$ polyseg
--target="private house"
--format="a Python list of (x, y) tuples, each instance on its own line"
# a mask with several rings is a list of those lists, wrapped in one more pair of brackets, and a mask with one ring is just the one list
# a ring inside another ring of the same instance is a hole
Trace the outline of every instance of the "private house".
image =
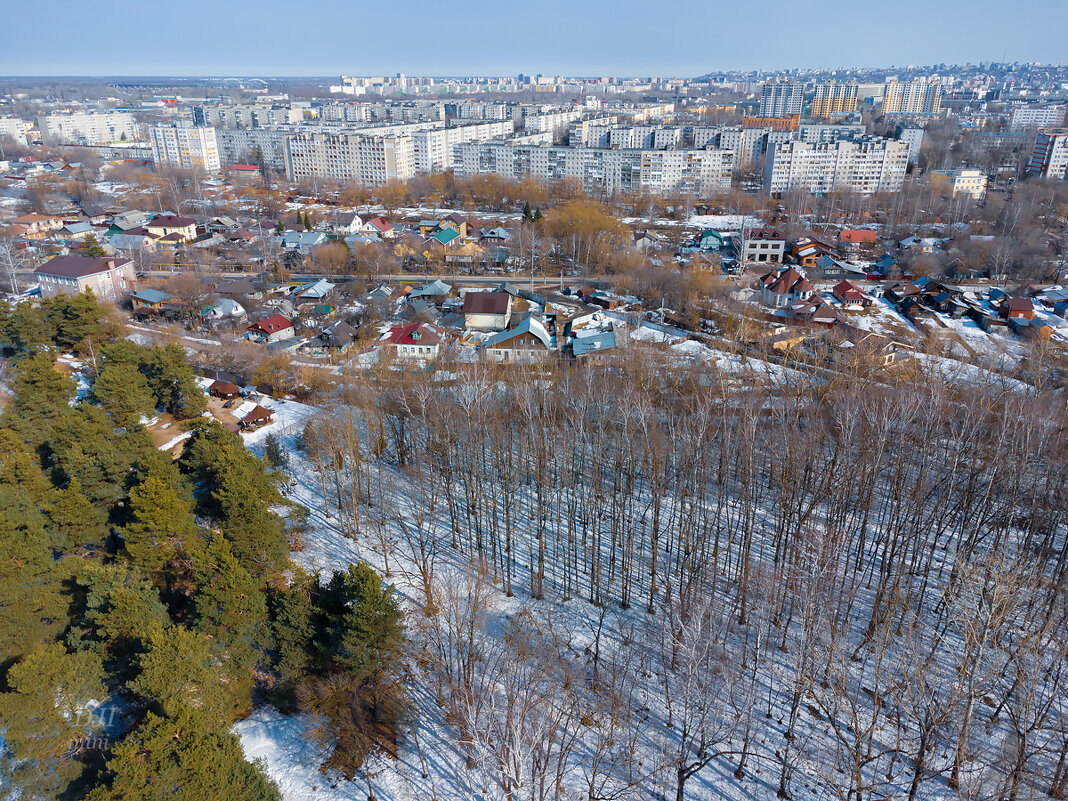
[(647, 231), (633, 232), (633, 244), (636, 249), (645, 252), (659, 248), (663, 243), (663, 238)]
[(95, 233), (94, 226), (88, 222), (74, 222), (63, 225), (58, 231), (56, 235), (68, 241), (79, 242), (83, 240), (91, 233)]
[(718, 231), (710, 229), (699, 232), (694, 241), (694, 247), (704, 251), (718, 251), (726, 247), (729, 243), (728, 238)]
[(861, 289), (848, 281), (843, 281), (832, 287), (832, 295), (845, 306), (858, 306), (866, 308), (872, 305), (872, 299)]
[(750, 229), (740, 242), (743, 251), (739, 254), (743, 264), (752, 262), (761, 263), (782, 263), (785, 251), (786, 237), (779, 229), (763, 228)]
[(343, 351), (352, 345), (357, 335), (356, 330), (346, 322), (342, 320), (336, 322), (325, 328), (317, 335), (322, 347), (327, 349)]
[(411, 359), (433, 359), (439, 357), (443, 331), (429, 324), (420, 322), (412, 322), (393, 326), (380, 340), (381, 347), (391, 352), (398, 358)]
[(284, 250), (306, 252), (327, 242), (328, 238), (325, 233), (318, 231), (301, 231), (288, 231), (281, 238), (281, 244)]
[(137, 210), (133, 210), (115, 215), (112, 219), (111, 225), (116, 232), (123, 231), (144, 226), (150, 219), (150, 215), (142, 211)]
[(580, 328), (573, 331), (570, 343), (572, 356), (578, 359), (587, 359), (599, 354), (615, 350), (618, 344), (614, 328)]
[(838, 314), (834, 309), (818, 298), (801, 301), (790, 306), (789, 312), (791, 317), (803, 322), (824, 327), (832, 327), (839, 322)]
[(136, 291), (130, 295), (130, 299), (132, 307), (135, 313), (140, 312), (158, 312), (162, 311), (167, 303), (174, 299), (171, 295), (156, 289), (148, 288)]
[(359, 233), (363, 228), (364, 222), (360, 216), (354, 212), (338, 213), (333, 222), (333, 230), (336, 235), (343, 237), (347, 235)]
[(202, 310), (202, 317), (210, 326), (214, 327), (226, 323), (237, 324), (243, 322), (247, 316), (245, 308), (237, 301), (228, 297), (221, 297)]
[(804, 269), (809, 269), (815, 266), (819, 258), (823, 256), (830, 256), (834, 251), (831, 246), (813, 237), (803, 237), (790, 245), (790, 254), (795, 264)]
[(376, 216), (366, 221), (359, 231), (359, 233), (376, 234), (383, 238), (391, 238), (395, 235), (393, 227), (383, 216)]
[(248, 278), (241, 278), (223, 282), (216, 285), (216, 290), (219, 294), (231, 297), (238, 298), (260, 299), (263, 295), (262, 289), (258, 287)]
[(863, 229), (858, 229), (850, 230), (844, 229), (839, 232), (838, 239), (839, 245), (847, 250), (854, 251), (863, 248), (876, 246), (878, 242), (877, 235), (875, 231)]
[(330, 296), (336, 285), (323, 279), (320, 279), (312, 283), (299, 287), (295, 293), (300, 298), (306, 300), (322, 300)]
[(104, 300), (116, 300), (129, 292), (137, 282), (132, 260), (117, 258), (97, 258), (72, 254), (54, 257), (34, 271), (40, 283), (40, 290), (42, 298), (50, 298), (61, 294), (76, 295), (88, 289), (98, 298)]
[(158, 216), (143, 226), (147, 231), (160, 239), (170, 238), (177, 243), (192, 241), (196, 238), (196, 221), (190, 218), (175, 216)]
[(465, 328), (469, 329), (489, 331), (504, 331), (507, 327), (512, 308), (512, 295), (507, 292), (493, 291), (495, 292), (469, 291), (464, 295), (463, 311), (465, 322)]
[(62, 218), (31, 213), (11, 219), (8, 224), (18, 227), (21, 236), (27, 239), (36, 240), (43, 239), (52, 233), (60, 230), (65, 223)]
[(495, 227), (481, 232), (480, 237), (480, 241), (501, 244), (509, 240), (511, 236), (510, 232), (506, 229), (502, 227)]
[(137, 227), (111, 234), (108, 242), (114, 250), (132, 252), (143, 250), (150, 252), (157, 250), (158, 238), (143, 227)]
[(452, 286), (438, 279), (413, 290), (407, 294), (407, 298), (408, 302), (419, 299), (435, 302), (440, 302), (451, 295)]
[(241, 389), (237, 385), (230, 382), (216, 380), (209, 385), (208, 392), (211, 396), (223, 399), (233, 399), (239, 397), (241, 393)]
[(999, 311), (1001, 317), (1007, 320), (1022, 319), (1030, 321), (1034, 318), (1034, 308), (1033, 303), (1029, 298), (1013, 297), (1007, 297), (1002, 300)]
[(495, 334), (482, 343), (481, 347), (487, 360), (496, 362), (528, 364), (546, 361), (553, 347), (552, 339), (541, 321), (533, 317), (528, 317), (515, 328)]
[(773, 308), (785, 308), (804, 301), (808, 301), (814, 294), (814, 288), (802, 272), (793, 267), (790, 267), (767, 273), (761, 279), (761, 302)]
[(1011, 331), (1018, 336), (1025, 338), (1034, 340), (1047, 341), (1052, 337), (1053, 328), (1047, 323), (1038, 319), (1029, 319), (1022, 317), (1009, 318), (1008, 324)]
[(254, 323), (248, 327), (246, 338), (265, 343), (276, 342), (292, 338), (294, 334), (294, 322), (281, 315), (275, 315), (264, 320)]

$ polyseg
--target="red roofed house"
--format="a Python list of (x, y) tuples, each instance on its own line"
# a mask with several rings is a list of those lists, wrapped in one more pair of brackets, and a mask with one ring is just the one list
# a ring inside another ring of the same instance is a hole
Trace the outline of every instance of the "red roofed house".
[(511, 310), (512, 296), (507, 292), (498, 292), (470, 291), (465, 294), (463, 309), (465, 320), (465, 328), (478, 330), (501, 331), (507, 328)]
[(31, 213), (14, 218), (8, 222), (13, 225), (18, 227), (22, 236), (27, 239), (43, 239), (50, 233), (57, 231), (64, 226), (64, 218), (40, 215), (35, 213)]
[(360, 231), (362, 233), (377, 234), (384, 238), (392, 238), (394, 235), (393, 227), (383, 216), (376, 216), (366, 221), (363, 225)]
[(863, 246), (873, 246), (877, 244), (877, 236), (875, 231), (863, 229), (858, 229), (854, 230), (843, 230), (839, 232), (838, 240), (841, 245), (852, 248)]
[(71, 254), (53, 257), (34, 271), (40, 281), (40, 290), (42, 298), (50, 298), (60, 294), (76, 295), (88, 289), (99, 299), (115, 300), (134, 288), (136, 281), (135, 270), (132, 260), (119, 258), (97, 258)]
[(833, 287), (832, 292), (833, 296), (839, 300), (844, 305), (859, 305), (865, 307), (872, 305), (872, 300), (868, 295), (855, 285), (848, 281), (842, 281)]
[(426, 323), (414, 322), (393, 326), (381, 339), (382, 345), (393, 352), (399, 358), (416, 358), (420, 359), (435, 358), (439, 355), (442, 336), (442, 331)]
[(275, 315), (266, 319), (248, 326), (247, 333), (247, 338), (262, 342), (275, 342), (294, 337), (294, 323), (282, 315)]
[(783, 308), (801, 301), (808, 301), (814, 293), (814, 289), (803, 273), (793, 267), (767, 273), (761, 278), (762, 288), (762, 302), (766, 305), (775, 308)]

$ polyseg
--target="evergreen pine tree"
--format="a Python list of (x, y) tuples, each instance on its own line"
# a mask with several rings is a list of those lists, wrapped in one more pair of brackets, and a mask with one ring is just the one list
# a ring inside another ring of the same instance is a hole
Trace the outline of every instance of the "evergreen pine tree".
[(150, 475), (130, 491), (129, 500), (130, 521), (122, 530), (125, 549), (134, 565), (149, 574), (158, 574), (169, 564), (196, 553), (200, 546), (200, 540), (190, 504), (170, 482), (158, 475)]
[(227, 723), (232, 720), (237, 700), (230, 680), (220, 661), (216, 646), (207, 635), (176, 625), (165, 629), (156, 629), (148, 633), (148, 650), (140, 659), (141, 673), (127, 686), (164, 714), (174, 716), (187, 709), (201, 712), (209, 719)]
[(276, 660), (275, 667), (279, 675), (274, 694), (277, 703), (284, 707), (295, 706), (297, 687), (308, 677), (311, 666), (311, 655), (314, 633), (313, 619), (312, 592), (315, 580), (312, 576), (297, 568), (288, 586), (274, 591), (269, 598), (274, 639), (276, 644)]
[(56, 550), (68, 550), (88, 545), (102, 545), (107, 534), (107, 515), (105, 511), (93, 505), (82, 492), (79, 480), (73, 476), (66, 488), (56, 491), (53, 502), (44, 510), (47, 519), (51, 542)]
[(93, 734), (96, 721), (85, 712), (93, 701), (98, 701), (107, 695), (102, 683), (102, 667), (97, 655), (87, 652), (71, 654), (59, 643), (45, 646), (26, 657), (8, 671), (6, 683), (11, 690), (0, 695), (0, 721), (7, 750), (4, 774), (15, 797), (29, 799), (58, 797), (81, 773), (85, 765), (66, 754), (80, 739)]
[(108, 254), (100, 244), (94, 234), (90, 233), (85, 238), (82, 249), (87, 256), (98, 258), (105, 258)]
[(80, 352), (87, 352), (91, 341), (100, 344), (102, 328), (101, 322), (106, 312), (89, 289), (69, 298), (61, 296), (54, 299), (49, 312), (49, 318), (55, 329), (54, 341), (58, 348)]
[(55, 332), (52, 324), (48, 319), (46, 307), (35, 308), (28, 302), (21, 302), (14, 309), (7, 320), (4, 335), (16, 351), (32, 352), (51, 346)]
[(184, 350), (175, 343), (170, 343), (165, 346), (152, 348), (142, 364), (141, 368), (147, 378), (149, 386), (156, 397), (156, 405), (172, 414), (186, 418), (197, 417), (207, 406), (204, 393), (196, 382), (193, 372), (186, 360)]
[(138, 422), (141, 415), (155, 411), (156, 398), (149, 387), (147, 380), (137, 366), (122, 362), (113, 362), (107, 358), (93, 385), (92, 397), (103, 406), (106, 412), (118, 426), (129, 427)]
[(524, 204), (522, 212), (522, 219), (528, 222), (532, 220), (532, 208), (528, 199)]
[(540, 222), (543, 218), (542, 212), (539, 206), (534, 211), (532, 218), (532, 222)]
[(238, 738), (207, 714), (184, 710), (175, 716), (163, 717), (150, 713), (141, 725), (116, 747), (107, 765), (108, 770), (105, 783), (93, 789), (87, 797), (88, 801), (204, 801), (211, 799), (230, 801), (280, 801), (280, 795), (276, 786), (245, 759)]

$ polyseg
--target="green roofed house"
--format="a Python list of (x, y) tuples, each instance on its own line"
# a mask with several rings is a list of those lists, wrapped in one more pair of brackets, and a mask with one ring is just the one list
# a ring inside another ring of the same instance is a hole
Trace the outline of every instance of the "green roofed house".
[(727, 243), (726, 237), (718, 231), (709, 229), (701, 232), (696, 238), (695, 244), (700, 250), (716, 251), (724, 248)]

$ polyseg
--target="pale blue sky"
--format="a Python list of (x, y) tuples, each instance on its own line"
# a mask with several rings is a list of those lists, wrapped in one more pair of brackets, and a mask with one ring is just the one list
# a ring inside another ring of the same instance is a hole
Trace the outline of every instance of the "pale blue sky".
[(705, 0), (531, 0), (521, 3), (462, 0), (458, 2), (327, 0), (183, 0), (164, 2), (149, 0), (46, 0), (8, 3), (0, 13), (0, 75), (214, 75), (455, 74), (694, 75), (721, 69), (863, 66), (977, 62), (983, 60), (1062, 62), (1068, 60), (1068, 3), (1063, 0), (893, 0), (889, 2), (765, 0), (722, 3)]

